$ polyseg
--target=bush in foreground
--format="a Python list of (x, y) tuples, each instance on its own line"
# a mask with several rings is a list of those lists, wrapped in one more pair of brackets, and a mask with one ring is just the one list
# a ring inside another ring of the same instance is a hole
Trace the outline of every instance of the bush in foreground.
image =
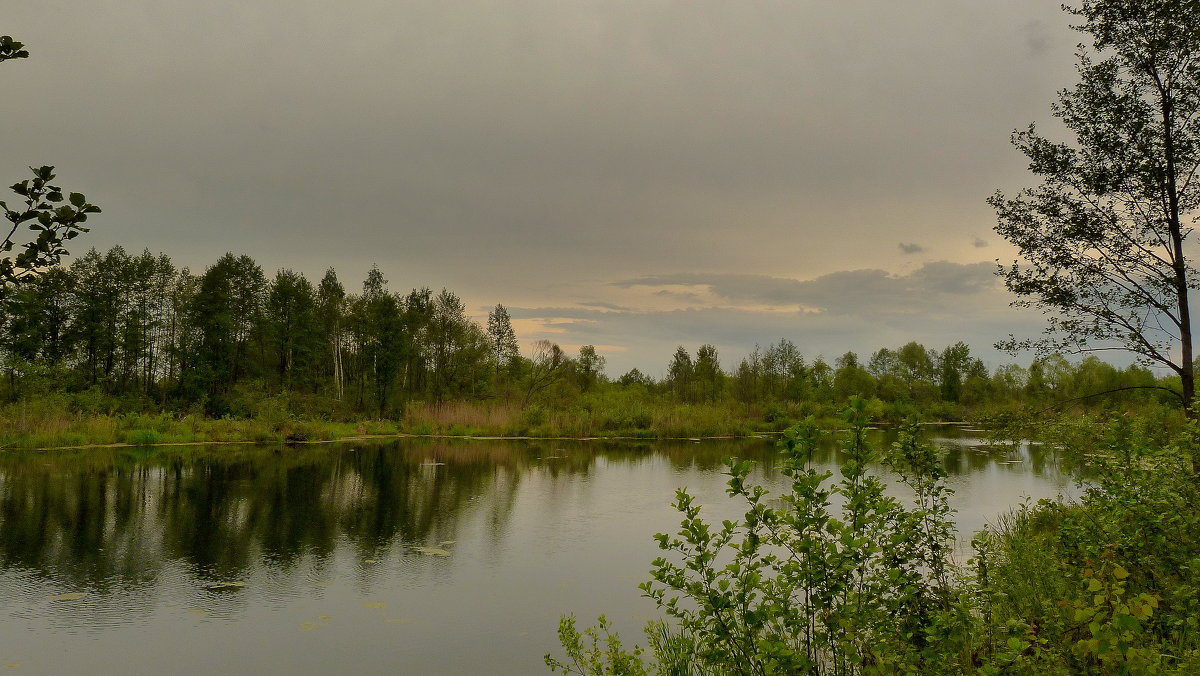
[[(748, 481), (750, 463), (730, 460), (728, 494), (746, 504), (742, 519), (710, 526), (687, 491), (678, 490), (675, 505), (684, 518), (677, 534), (656, 536), (666, 555), (653, 562), (652, 579), (640, 587), (667, 617), (646, 627), (648, 649), (626, 649), (605, 619), (580, 633), (573, 617), (562, 618), (558, 633), (566, 658), (545, 657), (553, 672), (595, 674), (1200, 674), (1200, 505), (1192, 463), (1200, 433), (1194, 423), (1169, 443), (1156, 443), (1136, 420), (1077, 427), (1075, 443), (1087, 448), (1091, 480), (1079, 502), (1027, 505), (974, 537), (975, 558), (965, 567), (952, 561), (954, 534), (939, 454), (908, 429), (891, 448), (878, 455), (866, 444), (865, 402), (855, 399), (843, 417), (849, 425), (839, 481), (809, 466), (819, 433), (811, 419), (790, 429), (780, 443), (789, 490), (779, 497)], [(872, 460), (881, 460), (900, 476), (914, 497), (904, 504), (884, 494), (883, 483), (864, 469)]]

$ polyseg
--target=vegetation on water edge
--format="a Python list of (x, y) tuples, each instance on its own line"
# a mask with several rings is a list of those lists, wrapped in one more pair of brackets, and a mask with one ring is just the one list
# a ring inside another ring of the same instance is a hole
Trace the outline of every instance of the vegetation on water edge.
[(777, 429), (781, 425), (750, 417), (762, 415), (757, 411), (690, 405), (652, 407), (631, 412), (622, 410), (548, 410), (538, 405), (524, 410), (517, 407), (462, 403), (415, 406), (400, 420), (368, 420), (344, 422), (293, 416), (277, 398), (268, 398), (254, 415), (244, 418), (208, 418), (204, 414), (140, 413), (113, 414), (74, 412), (62, 405), (64, 397), (48, 397), (40, 400), (0, 406), (0, 448), (51, 448), (88, 445), (247, 442), (268, 443), (325, 441), (375, 435), (578, 438), (591, 437), (624, 438), (682, 438), (749, 435)]
[[(1046, 432), (1093, 472), (1081, 499), (1065, 504), (1049, 501), (1023, 506), (972, 538), (974, 556), (965, 563), (954, 560), (954, 532), (938, 452), (917, 442), (911, 428), (889, 449), (873, 449), (866, 443), (866, 403), (858, 398), (845, 413), (844, 454), (839, 481), (809, 465), (820, 431), (812, 419), (789, 429), (780, 443), (783, 459), (778, 468), (790, 480), (790, 490), (776, 497), (748, 480), (751, 464), (733, 459), (728, 462), (728, 494), (746, 505), (742, 519), (710, 525), (686, 490), (678, 490), (675, 505), (683, 517), (678, 533), (656, 536), (664, 555), (653, 562), (652, 579), (641, 586), (643, 594), (657, 603), (665, 618), (646, 627), (648, 648), (627, 648), (602, 616), (599, 626), (579, 631), (574, 617), (563, 618), (558, 631), (565, 657), (545, 656), (551, 670), (581, 674), (1191, 674), (1200, 671), (1200, 492), (1192, 467), (1200, 451), (1200, 424), (1193, 420), (1174, 435), (1136, 418), (1061, 422)], [(901, 501), (886, 496), (882, 481), (864, 470), (875, 459), (888, 464), (907, 486), (912, 499)]]
[[(808, 359), (787, 339), (755, 350), (727, 372), (714, 347), (677, 348), (661, 380), (633, 370), (613, 380), (604, 373), (605, 359), (588, 345), (572, 358), (550, 343), (541, 344), (530, 358), (519, 355), (504, 307), (496, 306), (485, 329), (464, 318), (462, 304), (448, 291), (433, 297), (425, 289), (403, 296), (388, 294), (376, 270), (367, 278), (363, 296), (341, 296), (335, 276), (328, 275), (321, 293), (289, 272), (240, 300), (206, 284), (256, 288), (253, 260), (227, 257), (197, 279), (175, 270), (164, 257), (129, 257), (117, 248), (103, 256), (92, 253), (21, 288), (0, 307), (7, 330), (0, 344), (0, 446), (33, 448), (92, 444), (315, 441), (370, 434), (649, 438), (741, 436), (780, 429), (811, 414), (824, 422), (836, 420), (837, 403), (852, 395), (864, 396), (872, 418), (895, 423), (915, 415), (931, 421), (974, 421), (1042, 409), (1132, 411), (1178, 419), (1177, 378), (1159, 378), (1141, 366), (1118, 368), (1091, 357), (1074, 364), (1059, 356), (1040, 358), (1026, 367), (1003, 365), (990, 372), (961, 342), (936, 351), (915, 342), (878, 350), (865, 362), (850, 351), (829, 364), (820, 357)], [(297, 324), (288, 297), (305, 308), (329, 306)]]
[(295, 414), (286, 396), (260, 397), (247, 417), (208, 418), (201, 412), (102, 413), (80, 409), (80, 402), (69, 395), (49, 395), (35, 400), (0, 405), (0, 448), (52, 448), (93, 445), (128, 444), (137, 445), (242, 442), (268, 443), (329, 441), (362, 436), (385, 435), (564, 438), (627, 438), (650, 439), (717, 437), (743, 437), (780, 430), (802, 414), (818, 414), (824, 419), (830, 412), (816, 406), (769, 406), (626, 401), (596, 394), (570, 407), (552, 408), (536, 404), (527, 408), (490, 402), (454, 402), (414, 405), (398, 420), (360, 420), (338, 421)]
[[(782, 400), (748, 403), (727, 399), (717, 402), (685, 402), (644, 388), (606, 384), (558, 402), (540, 401), (525, 407), (510, 401), (413, 402), (396, 419), (361, 419), (348, 415), (332, 415), (309, 397), (292, 393), (270, 395), (244, 387), (236, 393), (243, 415), (210, 417), (200, 408), (179, 412), (151, 409), (121, 411), (120, 402), (94, 389), (77, 392), (45, 393), (0, 405), (0, 448), (53, 448), (90, 445), (251, 442), (255, 443), (316, 442), (375, 435), (573, 438), (629, 438), (652, 439), (713, 437), (741, 437), (780, 432), (794, 421), (811, 416), (826, 426), (839, 426), (838, 409), (826, 402)], [(1022, 406), (996, 406), (971, 409), (945, 404), (924, 409), (921, 419), (932, 422), (971, 421), (991, 427), (1025, 419)], [(916, 415), (918, 407), (909, 401), (887, 403), (875, 397), (865, 401), (867, 414), (877, 421), (895, 423)], [(1167, 404), (1142, 404), (1134, 407), (1143, 418), (1156, 420), (1165, 429), (1179, 428), (1184, 417)]]
[(787, 338), (756, 349), (733, 365), (723, 364), (715, 346), (677, 347), (657, 379), (634, 369), (614, 379), (605, 374), (605, 357), (588, 344), (572, 356), (545, 340), (522, 356), (506, 308), (497, 304), (484, 326), (468, 317), (463, 302), (448, 290), (392, 293), (378, 270), (370, 270), (359, 294), (347, 293), (331, 269), (316, 286), (294, 271), (281, 270), (271, 279), (247, 256), (226, 255), (200, 274), (177, 268), (165, 255), (130, 255), (118, 246), (103, 254), (93, 251), (13, 288), (0, 304), (0, 400), (13, 404), (0, 412), (0, 443), (30, 446), (122, 442), (130, 432), (139, 442), (166, 441), (321, 439), (356, 433), (359, 427), (419, 433), (500, 435), (685, 437), (747, 434), (781, 428), (803, 416), (833, 417), (838, 403), (855, 394), (865, 397), (875, 418), (897, 422), (917, 413), (930, 420), (961, 421), (997, 412), (1067, 405), (1080, 409), (1178, 409), (1179, 378), (1159, 378), (1141, 365), (1118, 368), (1093, 358), (1074, 363), (1053, 354), (1023, 366), (986, 367), (961, 341), (936, 350), (914, 342), (863, 356), (849, 351), (830, 361), (808, 354)]

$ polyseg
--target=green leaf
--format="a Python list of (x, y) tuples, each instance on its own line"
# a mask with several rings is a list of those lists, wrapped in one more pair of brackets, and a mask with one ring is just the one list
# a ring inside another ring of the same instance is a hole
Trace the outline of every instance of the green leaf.
[[(78, 208), (83, 208), (86, 204), (86, 199), (84, 195), (80, 193), (71, 192), (69, 197), (70, 203), (74, 206)], [(60, 198), (61, 200), (61, 193)]]

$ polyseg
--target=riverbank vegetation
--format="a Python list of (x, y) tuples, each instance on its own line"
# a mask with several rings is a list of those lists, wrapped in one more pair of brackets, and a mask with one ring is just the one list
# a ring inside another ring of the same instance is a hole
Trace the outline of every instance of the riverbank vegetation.
[(392, 293), (377, 268), (368, 271), (359, 293), (348, 293), (332, 269), (315, 285), (299, 273), (281, 269), (270, 279), (250, 257), (226, 255), (198, 275), (177, 267), (165, 255), (131, 255), (118, 246), (104, 253), (91, 251), (13, 289), (3, 304), (4, 337), (0, 350), (0, 445), (31, 447), (118, 443), (319, 440), (374, 433), (652, 438), (744, 435), (779, 430), (808, 415), (835, 421), (838, 403), (853, 395), (863, 395), (874, 418), (895, 422), (916, 414), (930, 420), (961, 421), (1064, 404), (1079, 410), (1169, 410), (1177, 407), (1178, 383), (1137, 365), (1118, 368), (1094, 358), (1072, 363), (1057, 355), (989, 370), (961, 341), (936, 350), (914, 342), (861, 356), (850, 351), (828, 361), (786, 338), (759, 348), (732, 364), (709, 343), (664, 356), (663, 377), (655, 378), (634, 369), (615, 378), (605, 372), (605, 357), (587, 344), (571, 354), (544, 340), (523, 356), (505, 306), (494, 306), (485, 323), (473, 321), (455, 293), (424, 288)]
[[(728, 463), (728, 494), (746, 507), (742, 519), (711, 525), (686, 490), (677, 491), (675, 506), (683, 517), (678, 532), (656, 536), (663, 553), (641, 590), (666, 616), (646, 628), (649, 649), (626, 648), (602, 617), (599, 626), (580, 631), (573, 616), (562, 619), (559, 634), (564, 656), (545, 657), (552, 670), (582, 674), (1119, 674), (1192, 674), (1200, 670), (1200, 493), (1193, 468), (1200, 455), (1200, 425), (1193, 421), (1175, 435), (1136, 419), (1084, 420), (1057, 425), (1056, 441), (1094, 477), (1076, 503), (1046, 501), (1021, 507), (973, 537), (970, 561), (955, 557), (955, 535), (938, 451), (918, 442), (912, 428), (889, 448), (871, 448), (866, 439), (866, 402), (858, 399), (846, 411), (840, 478), (814, 470), (810, 462), (821, 432), (812, 419), (788, 430), (780, 444), (784, 460), (776, 467), (790, 480), (790, 491), (775, 496), (749, 481), (750, 463), (733, 459)], [(870, 462), (883, 461), (906, 483), (908, 500), (890, 498), (881, 480), (864, 469)]]

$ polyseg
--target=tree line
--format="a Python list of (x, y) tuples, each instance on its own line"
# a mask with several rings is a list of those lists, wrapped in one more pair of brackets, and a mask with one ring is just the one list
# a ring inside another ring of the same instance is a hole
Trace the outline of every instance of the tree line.
[(142, 405), (201, 407), (210, 415), (234, 414), (240, 388), (326, 397), (358, 411), (384, 416), (399, 412), (406, 401), (487, 397), (516, 384), (525, 368), (506, 309), (496, 306), (486, 328), (467, 317), (463, 301), (449, 290), (414, 289), (406, 294), (392, 293), (379, 269), (371, 268), (358, 293), (348, 292), (332, 268), (315, 285), (301, 274), (284, 268), (270, 278), (250, 256), (226, 254), (200, 274), (178, 267), (165, 255), (131, 255), (119, 246), (104, 253), (91, 250), (66, 267), (55, 267), (11, 292), (3, 305), (5, 327), (3, 349), (10, 399), (52, 388), (73, 391), (92, 389)]
[[(677, 348), (662, 387), (688, 402), (718, 401), (727, 398), (746, 403), (791, 402), (843, 402), (855, 395), (889, 404), (911, 405), (927, 409), (933, 407), (1019, 405), (1047, 406), (1095, 398), (1102, 404), (1175, 400), (1169, 389), (1171, 379), (1162, 379), (1146, 367), (1134, 364), (1120, 369), (1093, 356), (1074, 363), (1057, 354), (1036, 358), (1026, 367), (1008, 363), (991, 370), (961, 340), (937, 351), (914, 341), (896, 348), (880, 348), (865, 359), (850, 350), (829, 363), (821, 355), (808, 360), (791, 340), (783, 339), (776, 343), (756, 348), (727, 374), (720, 368), (716, 347), (701, 345), (694, 359), (684, 347)], [(618, 382), (649, 381), (639, 374), (625, 375)]]
[[(913, 341), (895, 349), (883, 348), (864, 359), (849, 351), (828, 364), (821, 356), (809, 359), (787, 338), (753, 351), (730, 370), (723, 369), (716, 346), (678, 347), (659, 380), (634, 369), (611, 381), (605, 373), (605, 358), (588, 344), (572, 356), (550, 341), (537, 342), (528, 356), (522, 355), (507, 309), (498, 303), (483, 324), (470, 318), (461, 299), (449, 290), (413, 289), (406, 293), (392, 292), (381, 272), (373, 266), (357, 289), (348, 290), (331, 267), (315, 285), (300, 273), (284, 268), (270, 278), (250, 256), (226, 254), (199, 274), (177, 266), (165, 254), (137, 254), (115, 247), (104, 253), (92, 249), (66, 266), (55, 266), (11, 289), (0, 308), (5, 330), (0, 352), (5, 371), (4, 394), (13, 401), (47, 392), (89, 392), (106, 399), (108, 410), (197, 410), (212, 416), (247, 415), (247, 393), (289, 393), (312, 404), (309, 409), (335, 415), (398, 417), (409, 403), (496, 399), (526, 406), (536, 401), (568, 402), (595, 391), (634, 391), (681, 403), (836, 402), (854, 394), (892, 404), (974, 406), (1013, 401), (1043, 402), (1160, 383), (1151, 370), (1137, 366), (1120, 369), (1092, 358), (1073, 365), (1057, 355), (1036, 360), (1027, 368), (1007, 364), (991, 372), (961, 341), (936, 351)], [(1161, 394), (1123, 390), (1117, 397), (1149, 399)]]

